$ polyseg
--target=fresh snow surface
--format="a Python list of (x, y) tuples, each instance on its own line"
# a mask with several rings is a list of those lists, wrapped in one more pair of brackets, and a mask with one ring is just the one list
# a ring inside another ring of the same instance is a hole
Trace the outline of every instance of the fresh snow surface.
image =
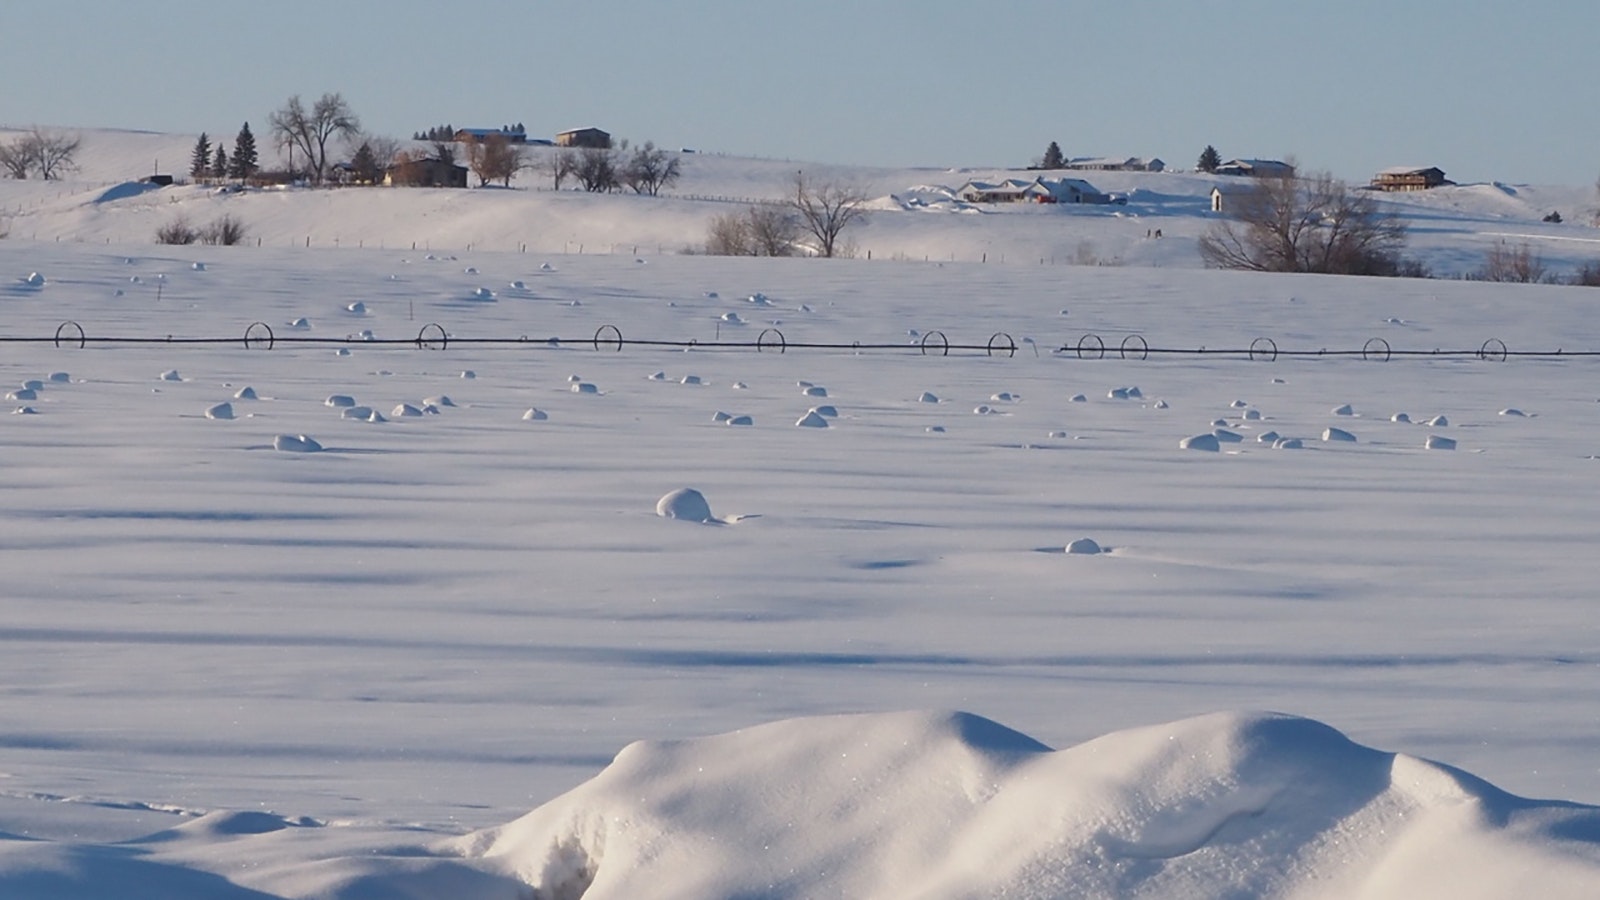
[[(0, 898), (49, 898), (680, 897), (1593, 897), (1600, 893), (1594, 595), (1600, 362), (1531, 359), (1170, 356), (1078, 359), (1079, 337), (1141, 335), (1153, 347), (1358, 348), (1380, 332), (1396, 348), (1600, 349), (1593, 289), (1207, 272), (1177, 260), (1183, 227), (1122, 266), (1041, 265), (1022, 230), (1058, 220), (1112, 245), (1115, 211), (965, 211), (927, 191), (857, 234), (963, 244), (1012, 259), (784, 260), (563, 252), (562, 242), (465, 249), (476, 237), (568, 210), (562, 233), (628, 235), (646, 199), (525, 192), (289, 192), (219, 196), (165, 190), (91, 203), (112, 185), (0, 183), (13, 237), (0, 242), (0, 336), (43, 339), (5, 345), (0, 384), (35, 395), (0, 427), (0, 652)], [(147, 240), (171, 207), (226, 210), (236, 199), (271, 239), (259, 247), (156, 247)], [(1471, 256), (1470, 216), (1513, 215), (1527, 197), (1462, 189), (1459, 210), (1435, 196), (1437, 254)], [(709, 348), (734, 313), (784, 317), (787, 352)], [(795, 343), (878, 346), (937, 331), (969, 347), (1004, 331), (1021, 352), (805, 349)], [(654, 514), (667, 494), (692, 483), (739, 527), (698, 527)], [(789, 165), (704, 158), (695, 166), (726, 167), (723, 196), (755, 197)], [(1138, 181), (1126, 214), (1205, 200), (1177, 175)], [(52, 342), (65, 321), (97, 337), (221, 337), (216, 344)], [(1457, 453), (1429, 452), (1430, 432), (1388, 416), (1399, 408), (1447, 418)], [(730, 206), (665, 198), (679, 236)], [(911, 185), (963, 181), (983, 173), (928, 172), (883, 174)], [(806, 388), (824, 385), (837, 429), (793, 428), (800, 417), (830, 423)], [(628, 337), (695, 346), (595, 346), (606, 324)], [(312, 221), (341, 228), (342, 243), (290, 239)], [(376, 236), (428, 223), (430, 249)], [(1359, 424), (1359, 443), (1322, 441), (1331, 421)], [(685, 389), (641, 374), (692, 372), (711, 388)], [(257, 321), (277, 329), (272, 350), (242, 342)], [(484, 285), (519, 282), (491, 303), (465, 300)], [(1083, 534), (1111, 553), (1064, 553)], [(418, 343), (431, 322), (452, 340)]]

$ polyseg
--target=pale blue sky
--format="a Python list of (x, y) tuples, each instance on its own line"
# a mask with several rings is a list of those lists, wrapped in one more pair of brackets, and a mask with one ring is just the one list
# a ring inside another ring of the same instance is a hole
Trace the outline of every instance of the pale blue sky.
[(998, 2), (839, 0), (430, 0), (0, 0), (0, 122), (211, 133), (228, 142), (246, 119), (261, 136), (269, 113), (291, 95), (341, 91), (371, 131), (405, 137), (430, 125), (491, 126), (522, 121), (535, 136), (591, 124), (636, 142), (806, 161), (893, 166), (1002, 166), (1027, 164), (1053, 139), (1070, 155), (1152, 155), (1188, 167), (1209, 142), (1226, 157), (1296, 157), (1304, 166), (1360, 181), (1392, 165), (1438, 165), (1454, 180), (1591, 185), (1600, 173), (1599, 1), (1593, 0), (1237, 0), (1002, 0)]

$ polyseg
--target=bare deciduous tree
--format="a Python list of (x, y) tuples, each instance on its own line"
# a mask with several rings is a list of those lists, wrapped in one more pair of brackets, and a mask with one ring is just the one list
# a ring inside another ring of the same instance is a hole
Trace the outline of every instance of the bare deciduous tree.
[(1541, 283), (1549, 280), (1548, 270), (1541, 255), (1525, 241), (1514, 248), (1501, 238), (1486, 254), (1483, 267), (1471, 276), (1479, 280), (1508, 283)]
[(576, 154), (576, 166), (571, 173), (586, 192), (609, 192), (620, 187), (620, 173), (615, 150), (592, 148), (583, 148)]
[(512, 144), (504, 135), (496, 134), (483, 139), (468, 142), (466, 146), (469, 166), (478, 177), (480, 188), (498, 180), (508, 188), (511, 180), (523, 166), (520, 148)]
[(709, 228), (706, 249), (708, 255), (785, 257), (793, 255), (800, 232), (799, 221), (789, 208), (772, 205), (754, 205), (739, 213), (730, 213), (713, 218)]
[(747, 256), (754, 255), (745, 216), (740, 213), (730, 212), (713, 218), (709, 226), (705, 251), (708, 255), (721, 256)]
[(747, 213), (748, 228), (756, 255), (778, 257), (793, 256), (801, 227), (793, 211), (783, 207), (771, 206), (752, 206)]
[(55, 180), (66, 174), (77, 171), (77, 154), (83, 143), (80, 135), (34, 129), (29, 133), (35, 144), (35, 163), (43, 180)]
[(655, 196), (661, 189), (674, 183), (679, 176), (681, 167), (679, 156), (655, 147), (653, 142), (648, 141), (633, 153), (622, 174), (622, 181), (637, 193)]
[(1397, 214), (1380, 206), (1372, 193), (1353, 190), (1327, 173), (1304, 177), (1258, 178), (1251, 188), (1230, 199), (1228, 218), (1213, 224), (1197, 243), (1203, 260), (1210, 267), (1259, 271), (1370, 275), (1396, 275), (1407, 269), (1401, 257), (1406, 237), (1406, 224)]
[(559, 191), (566, 179), (573, 176), (578, 164), (578, 157), (575, 151), (563, 148), (545, 154), (536, 167), (541, 172), (550, 176), (552, 180), (553, 189)]
[(21, 180), (26, 179), (33, 168), (31, 150), (26, 135), (9, 142), (0, 144), (0, 166), (10, 178)]
[(50, 131), (36, 127), (6, 144), (0, 144), (0, 165), (11, 178), (25, 179), (35, 171), (45, 180), (53, 180), (77, 170), (77, 154), (83, 143), (79, 135)]
[(406, 148), (406, 143), (394, 137), (366, 132), (361, 132), (346, 140), (346, 147), (352, 154), (364, 145), (368, 148), (380, 177), (383, 170), (392, 165), (399, 153)]
[(818, 255), (832, 258), (845, 248), (839, 242), (843, 231), (866, 216), (866, 204), (869, 198), (863, 188), (835, 181), (814, 184), (807, 181), (802, 171), (795, 176), (795, 192), (788, 205), (798, 214), (802, 227), (816, 239)]
[(292, 155), (297, 150), (306, 158), (307, 166), (315, 181), (320, 184), (324, 180), (327, 163), (327, 144), (334, 137), (352, 138), (361, 132), (359, 119), (339, 93), (326, 93), (319, 98), (308, 113), (297, 94), (291, 97), (284, 106), (270, 115), (269, 122), (274, 139), (280, 148), (288, 148)]

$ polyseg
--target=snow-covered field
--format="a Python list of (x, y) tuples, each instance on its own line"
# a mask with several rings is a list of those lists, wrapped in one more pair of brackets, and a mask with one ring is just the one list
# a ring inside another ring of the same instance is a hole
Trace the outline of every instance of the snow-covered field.
[[(643, 199), (526, 192), (313, 192), (217, 197), (189, 188), (92, 203), (102, 185), (0, 185), (14, 237), (0, 242), (0, 338), (89, 335), (88, 346), (0, 342), (1, 436), (0, 897), (658, 897), (1593, 896), (1600, 891), (1600, 632), (1593, 613), (1600, 363), (1590, 359), (1169, 356), (1117, 360), (1115, 347), (1135, 332), (1153, 346), (1356, 350), (1372, 337), (1413, 349), (1600, 350), (1593, 289), (1208, 273), (1187, 257), (1205, 214), (1160, 204), (1165, 239), (1101, 210), (963, 214), (884, 210), (857, 237), (897, 232), (902, 250), (849, 261), (720, 259), (675, 254), (725, 204), (669, 199), (656, 226)], [(1489, 230), (1534, 234), (1538, 216), (1498, 219), (1476, 187), (1409, 201), (1439, 207), (1432, 259), (1469, 258)], [(233, 203), (264, 236), (260, 247), (159, 247), (147, 241), (165, 215)], [(1087, 240), (1151, 254), (1145, 265), (1083, 266), (1016, 261)], [(792, 343), (895, 345), (904, 349), (713, 349), (772, 329)], [(1018, 354), (920, 352), (931, 331), (960, 346), (1009, 335)], [(773, 196), (793, 164), (727, 161), (726, 188), (768, 165)], [(630, 340), (699, 341), (695, 349), (591, 343), (606, 325)], [(1088, 333), (1114, 348), (1102, 361), (1054, 351)], [(522, 239), (473, 203), (519, 203)], [(94, 338), (172, 336), (228, 343), (118, 343)], [(341, 246), (302, 239), (315, 221), (338, 228)], [(242, 339), (255, 321), (274, 330), (272, 350)], [(1179, 449), (1221, 429), (1218, 452)], [(990, 262), (934, 246), (989, 247)], [(696, 489), (716, 522), (691, 514)], [(1065, 552), (1087, 537), (1102, 553)]]

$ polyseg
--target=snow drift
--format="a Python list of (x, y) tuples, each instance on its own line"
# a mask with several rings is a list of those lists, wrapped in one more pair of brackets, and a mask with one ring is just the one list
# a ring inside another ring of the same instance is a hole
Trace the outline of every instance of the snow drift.
[(910, 712), (797, 719), (696, 740), (634, 743), (595, 779), (507, 825), (470, 837), (465, 850), (499, 862), (543, 897), (662, 898), (1172, 897), (1265, 896), (1384, 897), (1591, 897), (1600, 894), (1600, 808), (1518, 799), (1449, 766), (1367, 748), (1314, 720), (1272, 713), (1222, 713), (1111, 734), (1060, 752), (975, 714)]

